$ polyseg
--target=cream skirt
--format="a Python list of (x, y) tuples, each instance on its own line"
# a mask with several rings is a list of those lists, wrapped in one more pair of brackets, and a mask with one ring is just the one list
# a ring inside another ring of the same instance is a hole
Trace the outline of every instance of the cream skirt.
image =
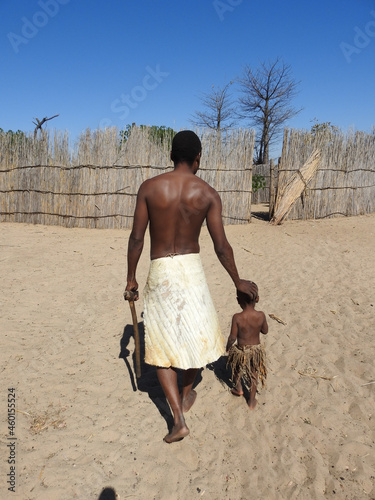
[(210, 295), (199, 254), (188, 254), (170, 256), (152, 260), (144, 293), (145, 358), (146, 363), (161, 367), (173, 367), (182, 369), (199, 368), (218, 359), (225, 351), (223, 338), (221, 334), (218, 318)]

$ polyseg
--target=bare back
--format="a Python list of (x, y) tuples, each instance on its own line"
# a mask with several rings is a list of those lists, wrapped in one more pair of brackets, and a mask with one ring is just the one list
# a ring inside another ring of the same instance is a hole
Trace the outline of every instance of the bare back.
[(149, 224), (151, 247), (150, 255), (151, 259), (161, 258), (173, 254), (179, 254), (200, 253), (199, 236), (203, 222), (206, 221), (208, 230), (213, 243), (215, 252), (220, 262), (228, 273), (237, 289), (253, 298), (257, 297), (258, 289), (256, 284), (250, 281), (240, 279), (233, 256), (233, 250), (226, 237), (222, 219), (222, 203), (219, 195), (211, 186), (195, 175), (200, 166), (200, 152), (191, 165), (185, 161), (175, 162), (174, 170), (147, 180), (143, 183), (138, 191), (132, 231), (129, 237), (127, 258), (128, 264), (127, 283), (126, 290), (135, 291), (139, 288), (135, 276), (137, 267), (144, 243), (144, 235)]
[(175, 170), (150, 179), (143, 184), (142, 191), (147, 207), (151, 242), (151, 260), (171, 254), (178, 254), (199, 253), (199, 237), (202, 224), (206, 217), (213, 199), (216, 193), (207, 183), (190, 172)]
[(241, 312), (234, 315), (232, 322), (232, 329), (237, 331), (237, 344), (241, 347), (248, 345), (256, 345), (260, 343), (260, 333), (266, 334), (268, 331), (268, 327), (265, 315), (262, 311), (257, 311), (252, 308), (248, 307)]

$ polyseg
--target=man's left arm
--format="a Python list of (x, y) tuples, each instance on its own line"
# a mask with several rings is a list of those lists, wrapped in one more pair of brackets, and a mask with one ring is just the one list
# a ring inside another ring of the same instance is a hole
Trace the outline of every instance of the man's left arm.
[(232, 279), (237, 289), (238, 290), (247, 294), (253, 299), (255, 299), (258, 293), (258, 287), (254, 282), (242, 279), (240, 279), (238, 273), (233, 254), (233, 250), (226, 237), (222, 219), (222, 207), (220, 197), (216, 191), (212, 190), (213, 193), (211, 203), (206, 216), (207, 227), (214, 244), (214, 248), (219, 260)]

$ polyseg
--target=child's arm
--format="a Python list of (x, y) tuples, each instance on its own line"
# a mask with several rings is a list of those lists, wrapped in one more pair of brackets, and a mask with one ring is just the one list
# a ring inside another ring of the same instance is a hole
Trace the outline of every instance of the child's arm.
[(226, 350), (227, 352), (235, 342), (237, 338), (237, 334), (238, 328), (236, 318), (236, 314), (235, 314), (232, 319), (231, 331), (227, 341)]
[(263, 321), (261, 329), (261, 333), (266, 334), (268, 333), (268, 325), (265, 314), (263, 312)]

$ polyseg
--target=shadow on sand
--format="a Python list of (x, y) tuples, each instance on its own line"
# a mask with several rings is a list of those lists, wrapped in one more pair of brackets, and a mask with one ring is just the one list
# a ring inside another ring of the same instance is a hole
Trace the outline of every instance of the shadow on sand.
[(117, 500), (117, 496), (115, 491), (114, 489), (110, 487), (107, 487), (103, 489), (98, 498), (98, 500)]
[[(216, 362), (208, 364), (206, 368), (214, 372), (215, 376), (220, 383), (223, 387), (227, 387), (229, 390), (233, 388), (234, 384), (232, 380), (232, 373), (230, 368), (226, 366), (227, 361), (228, 357), (226, 356), (221, 356)], [(250, 394), (248, 390), (242, 382), (243, 397), (248, 401)]]
[(222, 386), (227, 387), (230, 389), (234, 386), (231, 380), (231, 373), (230, 369), (226, 367), (227, 356), (221, 356), (218, 360), (214, 362), (207, 365), (207, 369), (213, 371), (215, 376)]
[[(149, 365), (144, 362), (145, 351), (144, 332), (144, 323), (139, 321), (138, 326), (140, 341), (141, 376), (137, 381), (135, 375), (135, 351), (131, 354), (128, 347), (131, 338), (134, 338), (134, 330), (133, 325), (127, 324), (124, 328), (123, 335), (120, 342), (120, 351), (119, 358), (123, 359), (128, 370), (131, 385), (134, 392), (138, 390), (142, 392), (147, 392), (149, 397), (167, 423), (169, 433), (173, 426), (173, 417), (170, 408), (163, 391), (159, 383), (157, 376), (156, 367)], [(198, 373), (193, 387), (195, 387), (202, 381), (202, 368)], [(180, 391), (182, 386), (182, 370), (176, 370), (177, 372)]]

